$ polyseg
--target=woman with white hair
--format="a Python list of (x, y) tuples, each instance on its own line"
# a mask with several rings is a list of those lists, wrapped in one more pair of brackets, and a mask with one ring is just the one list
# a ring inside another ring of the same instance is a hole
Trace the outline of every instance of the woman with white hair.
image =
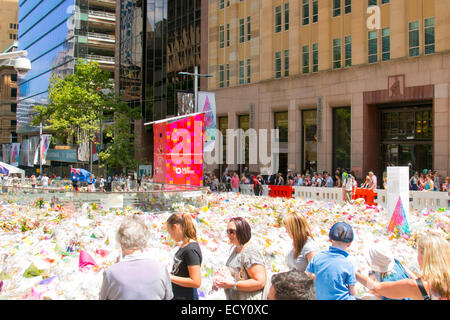
[(397, 281), (392, 281), (378, 282), (373, 280), (356, 272), (356, 279), (378, 296), (383, 296), (392, 299), (401, 299), (410, 298), (414, 300), (450, 300), (450, 244), (442, 235), (432, 232), (430, 232), (420, 237), (417, 242), (418, 248), (418, 263), (423, 274), (416, 279), (405, 279)]
[(117, 233), (117, 240), (121, 246), (123, 259), (118, 263), (105, 270), (103, 276), (103, 281), (99, 298), (101, 300), (169, 300), (173, 298), (172, 288), (169, 274), (167, 268), (144, 253), (149, 237), (149, 231), (143, 220), (137, 216), (126, 217), (122, 222)]

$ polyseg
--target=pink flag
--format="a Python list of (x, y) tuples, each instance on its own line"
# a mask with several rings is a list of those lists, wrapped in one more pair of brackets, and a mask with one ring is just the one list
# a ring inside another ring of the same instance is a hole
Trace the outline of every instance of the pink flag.
[(388, 231), (390, 232), (404, 234), (409, 234), (410, 232), (404, 209), (402, 204), (401, 197), (399, 197), (397, 204), (393, 213), (392, 217), (388, 226)]
[(79, 268), (81, 272), (85, 267), (91, 266), (95, 266), (97, 265), (95, 261), (86, 251), (82, 250), (80, 250), (79, 263)]

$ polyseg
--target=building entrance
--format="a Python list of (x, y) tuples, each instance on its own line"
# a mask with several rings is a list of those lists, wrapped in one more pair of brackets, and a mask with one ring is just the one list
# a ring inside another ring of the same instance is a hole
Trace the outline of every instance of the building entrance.
[(414, 106), (397, 108), (380, 109), (381, 139), (382, 170), (385, 171), (387, 166), (409, 166), (411, 171), (421, 171), (424, 169), (432, 169), (433, 159), (432, 160), (433, 150), (433, 126), (432, 107), (430, 103), (429, 105)]

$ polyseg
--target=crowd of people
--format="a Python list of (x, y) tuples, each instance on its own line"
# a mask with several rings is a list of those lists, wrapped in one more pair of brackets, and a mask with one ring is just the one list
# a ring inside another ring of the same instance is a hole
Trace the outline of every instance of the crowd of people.
[[(366, 176), (359, 184), (353, 171), (339, 168), (332, 174), (326, 171), (320, 172), (312, 172), (307, 171), (303, 174), (295, 173), (288, 169), (286, 176), (280, 173), (270, 175), (254, 174), (250, 174), (247, 169), (240, 175), (236, 172), (225, 171), (220, 179), (214, 174), (208, 174), (204, 175), (204, 186), (208, 186), (212, 192), (239, 192), (239, 184), (248, 184), (253, 185), (253, 190), (255, 195), (262, 195), (262, 185), (298, 186), (311, 187), (326, 187), (330, 188), (335, 187), (352, 190), (350, 188), (362, 188), (374, 190), (380, 187), (387, 190), (387, 175), (385, 171), (383, 174), (382, 184), (379, 185), (377, 177), (372, 170)], [(417, 170), (410, 178), (409, 185), (411, 191), (437, 191), (450, 192), (450, 177), (446, 177), (444, 182), (441, 185), (438, 171), (425, 169), (420, 174)]]
[[(251, 242), (252, 228), (242, 216), (229, 219), (226, 230), (229, 242), (233, 247), (224, 268), (229, 274), (223, 271), (215, 276), (212, 290), (223, 290), (227, 299), (232, 300), (362, 300), (356, 295), (355, 286), (357, 282), (368, 288), (369, 292), (379, 299), (448, 300), (450, 296), (450, 243), (438, 233), (429, 232), (418, 239), (418, 263), (422, 274), (416, 274), (402, 265), (382, 243), (368, 245), (365, 251), (365, 259), (372, 270), (366, 274), (356, 269), (350, 260), (348, 250), (352, 243), (354, 235), (352, 227), (344, 222), (335, 223), (329, 231), (330, 250), (319, 251), (307, 222), (303, 216), (291, 211), (283, 220), (284, 228), (292, 240), (292, 249), (285, 259), (290, 271), (275, 273), (270, 277), (262, 252)], [(173, 213), (166, 222), (168, 233), (179, 245), (170, 270), (146, 254), (146, 243), (149, 236), (149, 231), (143, 219), (138, 216), (126, 217), (118, 229), (117, 238), (122, 250), (122, 256), (117, 263), (104, 271), (102, 287), (99, 295), (100, 299), (158, 299), (195, 300), (199, 299), (197, 289), (201, 286), (202, 276), (200, 271), (202, 262), (202, 251), (192, 217), (188, 214)]]

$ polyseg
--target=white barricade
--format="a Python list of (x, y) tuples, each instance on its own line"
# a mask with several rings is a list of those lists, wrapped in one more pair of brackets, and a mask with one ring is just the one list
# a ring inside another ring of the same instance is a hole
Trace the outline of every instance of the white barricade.
[(247, 195), (251, 195), (253, 194), (252, 189), (252, 185), (250, 184), (240, 184), (240, 193), (243, 194)]

